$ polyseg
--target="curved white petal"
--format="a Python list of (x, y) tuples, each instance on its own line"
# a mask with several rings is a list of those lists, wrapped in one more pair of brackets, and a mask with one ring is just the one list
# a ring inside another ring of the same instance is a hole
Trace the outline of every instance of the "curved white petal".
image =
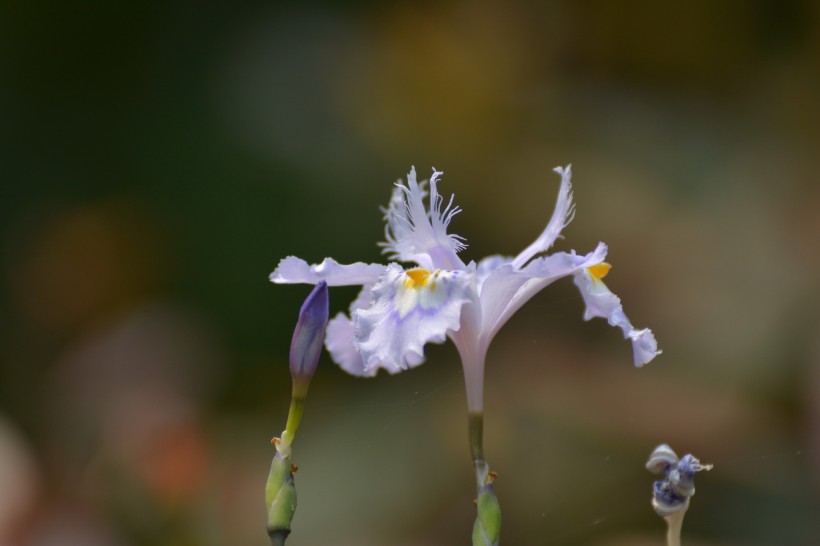
[(489, 343), (502, 326), (530, 299), (548, 285), (557, 280), (601, 262), (605, 258), (607, 249), (606, 244), (600, 243), (592, 253), (581, 255), (561, 252), (534, 260), (522, 270), (518, 270), (511, 264), (503, 265), (490, 273), (482, 284), (480, 295), (482, 314), (482, 334), (485, 344)]
[(330, 320), (327, 327), (325, 345), (333, 360), (345, 371), (356, 376), (375, 376), (376, 368), (365, 370), (364, 363), (360, 354), (354, 343), (355, 330), (351, 319), (343, 313), (339, 313), (336, 317)]
[(425, 208), (424, 199), (427, 194), (424, 189), (425, 183), (417, 183), (414, 166), (407, 175), (407, 186), (397, 182), (388, 207), (384, 209), (386, 225), (385, 232), (386, 242), (381, 244), (390, 258), (405, 262), (415, 262), (424, 268), (464, 269), (464, 263), (458, 258), (457, 253), (464, 248), (463, 238), (457, 235), (448, 235), (446, 229), (453, 216), (460, 212), (460, 207), (454, 207), (452, 195), (447, 206), (442, 210), (443, 197), (437, 191), (438, 178), (444, 173), (434, 170), (430, 181), (429, 208)]
[(429, 342), (441, 343), (445, 341), (448, 330), (459, 330), (461, 310), (464, 303), (476, 300), (473, 272), (436, 270), (431, 272), (419, 269), (405, 271), (393, 263), (386, 268), (385, 273), (372, 290), (373, 302), (370, 307), (353, 312), (353, 321), (356, 333), (356, 343), (364, 361), (364, 370), (369, 371), (379, 367), (395, 373), (421, 363), (424, 357), (423, 346)]
[(650, 329), (646, 328), (641, 330), (634, 330), (628, 334), (633, 346), (634, 362), (636, 367), (640, 367), (654, 359), (654, 357), (662, 353), (658, 348), (654, 335)]
[(573, 220), (575, 207), (572, 201), (571, 164), (565, 168), (557, 167), (553, 171), (560, 174), (562, 178), (557, 201), (553, 214), (545, 229), (540, 236), (514, 259), (513, 264), (520, 269), (531, 259), (538, 254), (549, 249), (560, 235), (562, 230)]
[(367, 264), (360, 262), (349, 264), (340, 264), (331, 258), (325, 258), (320, 264), (310, 265), (304, 260), (293, 256), (289, 256), (281, 260), (276, 269), (271, 273), (269, 278), (271, 282), (282, 284), (304, 283), (315, 284), (323, 280), (330, 286), (362, 285), (375, 283), (385, 269), (385, 265), (377, 264)]
[[(355, 343), (355, 330), (352, 320), (345, 313), (340, 313), (329, 321), (326, 334), (325, 345), (333, 360), (344, 370), (352, 375), (372, 377), (376, 374), (377, 368), (365, 370), (363, 359)], [(372, 285), (365, 285), (348, 309), (351, 314), (360, 309), (368, 307), (372, 304)]]
[(630, 339), (633, 345), (634, 363), (639, 367), (649, 362), (661, 352), (657, 347), (657, 343), (650, 329), (636, 330), (624, 313), (620, 298), (610, 291), (603, 281), (591, 274), (588, 269), (582, 268), (575, 274), (574, 281), (580, 291), (586, 306), (584, 314), (584, 320), (589, 320), (596, 317), (606, 318), (611, 326), (619, 327), (623, 331), (625, 339)]
[(507, 256), (497, 255), (491, 255), (480, 260), (476, 266), (476, 283), (480, 294), (483, 283), (492, 272), (504, 265), (512, 262), (512, 258)]

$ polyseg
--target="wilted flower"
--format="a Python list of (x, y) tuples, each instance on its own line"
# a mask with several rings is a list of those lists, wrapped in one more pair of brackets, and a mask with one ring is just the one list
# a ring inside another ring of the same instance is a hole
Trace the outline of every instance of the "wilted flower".
[(667, 444), (661, 444), (656, 447), (646, 464), (648, 470), (656, 474), (664, 474), (664, 479), (653, 482), (652, 505), (658, 515), (664, 518), (667, 523), (667, 546), (680, 546), (681, 530), (684, 516), (689, 506), (690, 499), (695, 493), (694, 481), (695, 473), (700, 471), (712, 469), (712, 465), (705, 465), (692, 455), (688, 454), (679, 459), (675, 452)]
[(423, 346), (429, 342), (442, 343), (449, 336), (454, 342), (463, 361), (469, 411), (482, 412), (484, 362), (489, 344), (500, 329), (521, 306), (547, 285), (563, 277), (573, 276), (586, 304), (585, 318), (604, 317), (613, 325), (620, 327), (633, 346), (635, 366), (642, 366), (660, 353), (651, 330), (636, 330), (624, 314), (620, 301), (601, 281), (611, 267), (604, 260), (608, 248), (601, 242), (593, 252), (581, 256), (572, 251), (539, 256), (550, 248), (574, 214), (571, 186), (571, 168), (555, 168), (562, 178), (556, 208), (546, 228), (536, 241), (515, 257), (491, 256), (478, 262), (464, 263), (458, 254), (465, 246), (463, 237), (446, 233), (447, 226), (460, 209), (454, 206), (452, 196), (445, 207), (437, 187), (441, 172), (434, 171), (429, 183), (429, 204), (425, 208), (426, 184), (417, 182), (414, 168), (408, 175), (406, 185), (398, 181), (385, 211), (386, 241), (382, 245), (391, 259), (412, 264), (408, 269), (394, 262), (387, 265), (358, 263), (342, 265), (330, 258), (312, 266), (303, 260), (292, 256), (282, 260), (269, 279), (276, 283), (318, 283), (324, 281), (330, 286), (362, 285), (363, 289), (350, 307), (350, 317), (340, 314), (329, 322), (325, 343), (333, 359), (350, 374), (373, 377), (380, 368), (394, 374), (424, 362)]
[(688, 454), (679, 459), (673, 450), (667, 444), (661, 444), (655, 448), (646, 464), (647, 469), (656, 474), (664, 474), (665, 478), (654, 482), (652, 504), (659, 516), (665, 517), (688, 508), (689, 500), (695, 493), (694, 478), (696, 472), (712, 469), (712, 465), (705, 465), (692, 455)]

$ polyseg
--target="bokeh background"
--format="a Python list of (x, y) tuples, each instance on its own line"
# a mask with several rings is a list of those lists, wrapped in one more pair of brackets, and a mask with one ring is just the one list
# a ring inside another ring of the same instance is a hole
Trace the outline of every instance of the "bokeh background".
[[(820, 543), (820, 251), (820, 7), (811, 0), (652, 2), (425, 2), (173, 2), (69, 3), (3, 1), (0, 8), (0, 540), (2, 546), (266, 545), (262, 491), (273, 449), (268, 441), (283, 428), (289, 400), (288, 344), (306, 286), (272, 286), (266, 278), (281, 258), (294, 253), (309, 260), (380, 261), (381, 213), (394, 181), (414, 165), (425, 175), (434, 166), (446, 172), (441, 189), (465, 209), (450, 228), (468, 239), (465, 259), (519, 252), (541, 231), (551, 213), (559, 181), (551, 167), (573, 163), (577, 215), (556, 248), (589, 251), (600, 239), (610, 244), (608, 281), (637, 327), (652, 326), (665, 353), (647, 368), (633, 369), (629, 345), (603, 321), (582, 322), (582, 302), (570, 280), (559, 282), (538, 295), (501, 331), (488, 354), (485, 439), (504, 513), (504, 545), (661, 545), (665, 526), (648, 505), (653, 477), (642, 466), (660, 441), (715, 464), (715, 471), (698, 477), (698, 491), (684, 525), (689, 545), (815, 545)], [(462, 377), (455, 349), (446, 345), (429, 347), (427, 364), (406, 374), (358, 381), (322, 357), (295, 449), (300, 500), (289, 545), (467, 545), (474, 512)], [(332, 311), (345, 310), (356, 289), (333, 289)]]

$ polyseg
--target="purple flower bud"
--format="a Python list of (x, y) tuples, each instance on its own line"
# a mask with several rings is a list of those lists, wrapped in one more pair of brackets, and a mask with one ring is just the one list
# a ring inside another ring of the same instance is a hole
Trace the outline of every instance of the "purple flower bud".
[(327, 285), (325, 281), (321, 281), (314, 288), (308, 296), (301, 308), (298, 321), (294, 331), (290, 351), (290, 367), (294, 383), (294, 391), (304, 394), (317, 366), (323, 345), (329, 314), (329, 301)]

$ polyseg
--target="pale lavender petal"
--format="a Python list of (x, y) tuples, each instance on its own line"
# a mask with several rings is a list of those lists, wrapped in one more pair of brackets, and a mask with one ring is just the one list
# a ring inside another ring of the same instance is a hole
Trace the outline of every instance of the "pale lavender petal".
[(560, 235), (562, 230), (572, 221), (574, 214), (574, 205), (572, 201), (571, 170), (571, 164), (564, 169), (558, 166), (553, 170), (562, 176), (557, 202), (553, 214), (545, 229), (540, 236), (514, 259), (513, 263), (517, 269), (523, 268), (526, 263), (536, 255), (549, 249)]
[(606, 245), (600, 242), (596, 250), (586, 255), (578, 255), (574, 253), (559, 253), (535, 259), (522, 270), (518, 270), (511, 264), (503, 265), (489, 274), (481, 287), (480, 296), (482, 311), (482, 334), (485, 344), (489, 343), (502, 326), (530, 299), (548, 285), (557, 280), (601, 262), (606, 256)]
[(588, 320), (597, 317), (606, 318), (609, 324), (622, 330), (626, 339), (630, 339), (632, 343), (635, 365), (639, 367), (647, 363), (662, 352), (657, 347), (657, 343), (650, 329), (636, 330), (633, 326), (624, 312), (620, 298), (610, 291), (604, 282), (591, 274), (587, 269), (583, 267), (575, 275), (574, 282), (579, 289), (586, 306), (583, 319)]
[(424, 189), (425, 183), (417, 183), (415, 169), (411, 168), (405, 186), (399, 181), (388, 206), (384, 211), (386, 224), (385, 235), (387, 241), (381, 244), (392, 259), (408, 262), (414, 262), (425, 268), (464, 269), (464, 264), (456, 254), (464, 248), (463, 238), (457, 235), (448, 235), (446, 229), (452, 218), (461, 210), (454, 205), (452, 197), (447, 205), (442, 209), (443, 199), (437, 189), (438, 180), (443, 173), (434, 170), (430, 180), (429, 207), (425, 207), (424, 198), (427, 194)]
[(640, 330), (633, 330), (629, 335), (633, 346), (634, 362), (636, 367), (640, 367), (654, 359), (654, 357), (662, 353), (658, 348), (654, 335), (649, 328)]
[(512, 257), (499, 255), (492, 255), (480, 260), (476, 266), (476, 282), (479, 292), (481, 292), (481, 287), (488, 276), (494, 271), (504, 265), (512, 262)]
[(328, 324), (325, 345), (333, 360), (345, 371), (356, 376), (371, 377), (376, 374), (377, 368), (365, 369), (363, 360), (354, 342), (355, 330), (351, 319), (343, 313), (339, 313), (336, 317), (330, 320)]
[[(397, 366), (374, 361), (373, 365), (366, 369), (356, 341), (356, 330), (351, 319), (345, 313), (340, 313), (329, 322), (325, 342), (326, 347), (332, 358), (342, 369), (353, 375), (363, 377), (374, 377), (380, 369), (384, 369), (391, 373), (396, 373), (408, 367), (414, 367), (424, 362), (424, 356), (408, 353), (405, 357), (405, 368)], [(350, 307), (350, 313), (369, 307), (373, 302), (372, 285), (365, 285)]]
[[(364, 363), (355, 341), (355, 330), (352, 320), (345, 313), (340, 313), (329, 322), (325, 341), (325, 345), (333, 360), (344, 370), (353, 375), (358, 376), (373, 377), (378, 369), (365, 370)], [(372, 304), (372, 285), (365, 285), (348, 309), (351, 314), (360, 309), (368, 307)]]
[[(472, 272), (435, 270), (431, 272), (417, 269), (407, 272), (392, 263), (387, 268), (384, 275), (372, 290), (373, 303), (370, 307), (353, 312), (353, 321), (356, 332), (356, 342), (365, 364), (364, 369), (369, 371), (375, 367), (386, 368), (391, 374), (421, 363), (424, 357), (423, 346), (429, 342), (444, 343), (448, 330), (459, 330), (461, 309), (464, 304), (476, 298)], [(411, 278), (414, 273), (425, 273), (424, 277)]]
[(486, 347), (495, 335), (506, 322), (524, 302), (516, 298), (516, 294), (528, 283), (532, 280), (531, 276), (519, 271), (510, 264), (501, 266), (489, 274), (482, 283), (480, 295), (481, 315), (481, 337)]
[(287, 284), (299, 283), (316, 284), (323, 280), (330, 286), (362, 285), (375, 283), (386, 267), (380, 264), (367, 264), (360, 262), (349, 264), (340, 264), (331, 258), (325, 258), (319, 265), (309, 265), (305, 260), (292, 256), (283, 259), (269, 277), (272, 283)]

